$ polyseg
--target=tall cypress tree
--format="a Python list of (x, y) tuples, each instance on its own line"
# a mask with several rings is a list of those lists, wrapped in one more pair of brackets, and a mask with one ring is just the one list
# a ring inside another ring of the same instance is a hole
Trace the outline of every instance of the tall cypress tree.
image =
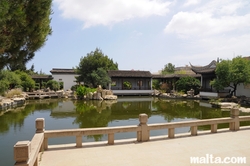
[(41, 48), (45, 43), (47, 39), (47, 36), (51, 34), (52, 30), (50, 26), (50, 16), (52, 12), (51, 10), (52, 0), (1, 0), (1, 4), (0, 13), (0, 35), (1, 33), (0, 42), (0, 69), (6, 67), (12, 71), (17, 70), (26, 70), (26, 66), (27, 62), (31, 60), (35, 56), (35, 52)]

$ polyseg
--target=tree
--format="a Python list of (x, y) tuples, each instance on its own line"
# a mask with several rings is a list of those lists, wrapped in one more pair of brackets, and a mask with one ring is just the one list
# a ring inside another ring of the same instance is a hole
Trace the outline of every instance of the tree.
[(41, 0), (37, 1), (31, 0), (1, 0), (0, 5), (0, 35), (0, 69), (6, 67), (12, 71), (20, 69), (21, 70), (26, 70), (26, 63), (32, 59), (35, 55), (35, 52), (41, 48), (45, 43), (47, 39), (47, 36), (51, 34), (52, 30), (50, 26), (50, 22), (51, 8), (52, 0)]
[(237, 86), (241, 83), (250, 83), (250, 61), (246, 59), (241, 57), (242, 56), (238, 56), (230, 60), (223, 60), (219, 63), (216, 65), (216, 69), (215, 71), (216, 75), (216, 79), (212, 80), (210, 84), (217, 90), (221, 90), (225, 88), (226, 87), (230, 87), (232, 88), (231, 95), (236, 95)]
[(108, 56), (103, 54), (101, 50), (97, 48), (94, 52), (88, 53), (87, 56), (81, 58), (80, 61), (79, 66), (76, 67), (76, 70), (79, 75), (79, 77), (77, 77), (77, 81), (80, 82), (84, 82), (84, 84), (89, 86), (92, 87), (97, 87), (99, 84), (104, 85), (105, 85), (111, 81), (106, 78), (108, 78), (108, 74), (107, 71), (110, 70), (118, 70), (118, 64), (113, 62), (113, 60), (108, 58)]
[(176, 89), (179, 91), (184, 91), (185, 93), (191, 89), (192, 89), (196, 92), (194, 93), (197, 94), (201, 85), (200, 86), (200, 81), (197, 79), (193, 77), (188, 76), (186, 77), (181, 77), (176, 83)]
[(102, 68), (98, 68), (98, 69), (93, 71), (91, 74), (91, 76), (96, 85), (100, 85), (105, 88), (107, 87), (108, 83), (112, 82), (111, 81), (111, 78), (108, 76), (107, 71)]
[(175, 65), (171, 64), (173, 63), (169, 63), (165, 65), (163, 71), (162, 69), (162, 74), (169, 74), (174, 73), (175, 69)]
[(3, 70), (1, 71), (0, 72), (0, 84), (3, 84), (4, 88), (5, 87), (3, 91), (5, 91), (9, 89), (12, 89), (21, 85), (21, 80), (19, 76), (15, 73), (7, 70)]
[(16, 70), (15, 72), (19, 77), (21, 81), (21, 86), (24, 92), (25, 91), (30, 91), (34, 89), (35, 87), (35, 82), (32, 78), (31, 76), (26, 73), (22, 71)]
[(59, 82), (58, 82), (54, 80), (49, 80), (46, 85), (46, 87), (50, 88), (50, 90), (52, 90), (56, 91), (60, 89), (60, 85)]

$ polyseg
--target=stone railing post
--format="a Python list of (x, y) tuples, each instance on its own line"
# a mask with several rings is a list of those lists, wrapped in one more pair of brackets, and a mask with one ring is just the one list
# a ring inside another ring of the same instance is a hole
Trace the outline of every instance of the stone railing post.
[[(36, 133), (44, 133), (45, 127), (45, 122), (44, 118), (37, 118), (35, 123), (36, 125)], [(44, 149), (47, 150), (48, 148), (48, 138), (44, 138), (44, 141), (42, 146), (41, 147), (40, 151), (43, 151)]]
[(18, 141), (14, 146), (14, 160), (16, 161), (15, 166), (21, 165), (28, 162), (29, 158), (30, 158), (31, 150), (31, 145), (30, 141)]
[(232, 110), (231, 108), (230, 114), (232, 119), (233, 117), (234, 121), (235, 122), (230, 123), (229, 128), (231, 129), (229, 130), (235, 131), (239, 130), (240, 125), (239, 116), (239, 109), (237, 108), (233, 108)]
[(37, 118), (36, 121), (36, 133), (43, 133), (44, 131), (45, 123), (44, 118)]
[(76, 137), (76, 147), (80, 148), (81, 146), (82, 148), (82, 135), (80, 134), (79, 133)]
[(140, 114), (139, 117), (140, 124), (138, 126), (142, 127), (141, 128), (141, 131), (138, 131), (137, 134), (137, 141), (141, 142), (146, 141), (150, 140), (149, 139), (149, 133), (147, 123), (148, 119), (148, 115), (146, 114)]

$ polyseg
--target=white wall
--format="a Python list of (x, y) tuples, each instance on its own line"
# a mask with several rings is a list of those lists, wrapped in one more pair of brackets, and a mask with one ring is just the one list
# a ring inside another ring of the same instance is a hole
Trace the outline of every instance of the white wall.
[(65, 91), (69, 89), (72, 89), (70, 88), (74, 85), (76, 85), (76, 78), (74, 78), (78, 75), (74, 74), (52, 74), (53, 80), (60, 82), (63, 82), (64, 89)]
[(240, 83), (237, 87), (237, 90), (236, 95), (239, 96), (243, 96), (250, 97), (250, 85), (245, 85), (241, 83), (241, 85)]

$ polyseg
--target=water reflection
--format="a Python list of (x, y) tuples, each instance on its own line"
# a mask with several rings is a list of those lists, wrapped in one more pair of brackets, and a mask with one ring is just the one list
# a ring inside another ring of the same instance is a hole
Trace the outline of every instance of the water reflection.
[[(2, 150), (0, 152), (0, 165), (14, 165), (13, 156), (13, 145), (18, 141), (27, 140), (31, 140), (35, 132), (35, 118), (45, 118), (45, 130), (58, 129), (82, 128), (99, 127), (121, 126), (128, 125), (136, 125), (139, 123), (138, 116), (141, 113), (145, 113), (149, 115), (148, 124), (157, 123), (187, 121), (195, 119), (205, 119), (212, 118), (229, 117), (231, 113), (215, 108), (207, 107), (208, 103), (201, 103), (201, 101), (189, 100), (171, 100), (148, 97), (120, 97), (115, 101), (96, 101), (91, 100), (87, 101), (68, 100), (62, 99), (39, 100), (27, 101), (24, 106), (8, 112), (0, 112), (0, 146)], [(75, 143), (75, 138), (71, 137), (69, 138), (60, 138), (50, 139), (48, 144)], [(107, 140), (107, 135), (97, 135), (93, 136), (83, 137), (83, 142), (92, 141)], [(136, 137), (136, 133), (120, 133), (115, 135), (115, 139), (134, 138)], [(167, 135), (167, 130), (157, 130), (149, 132), (151, 136), (162, 135)], [(177, 133), (190, 132), (190, 127), (179, 128), (174, 131)], [(210, 129), (210, 126), (199, 126), (198, 130), (205, 130)], [(222, 124), (217, 127), (221, 128), (228, 127), (228, 124)], [(250, 122), (242, 122), (241, 125), (250, 125)], [(249, 115), (249, 113), (240, 113), (240, 115)]]

